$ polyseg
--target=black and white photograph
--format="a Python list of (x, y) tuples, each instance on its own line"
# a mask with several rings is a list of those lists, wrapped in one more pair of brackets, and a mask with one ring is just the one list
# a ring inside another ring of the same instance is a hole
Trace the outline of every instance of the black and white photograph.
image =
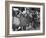
[(30, 7), (12, 7), (12, 30), (15, 31), (23, 31), (36, 30), (40, 30), (40, 8)]
[(5, 34), (6, 32), (5, 36), (9, 38), (10, 37), (15, 37), (28, 36), (34, 36), (41, 35), (45, 35), (45, 4), (44, 3), (40, 3), (39, 1), (39, 3), (31, 2), (26, 2), (22, 1), (24, 2), (14, 1), (6, 1), (5, 4), (5, 13), (6, 11), (5, 15), (6, 19), (5, 17)]

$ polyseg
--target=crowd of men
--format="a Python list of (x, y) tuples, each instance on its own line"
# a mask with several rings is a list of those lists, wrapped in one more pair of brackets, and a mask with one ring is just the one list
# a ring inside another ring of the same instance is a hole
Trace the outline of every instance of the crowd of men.
[(40, 8), (36, 8), (24, 7), (13, 7), (12, 10), (12, 27), (13, 31), (20, 31), (33, 30), (39, 30), (40, 28)]

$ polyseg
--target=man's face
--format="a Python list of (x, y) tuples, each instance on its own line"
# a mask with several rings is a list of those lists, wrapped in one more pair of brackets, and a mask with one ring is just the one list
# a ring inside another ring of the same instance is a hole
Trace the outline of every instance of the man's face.
[(29, 14), (29, 10), (27, 10), (27, 14)]

